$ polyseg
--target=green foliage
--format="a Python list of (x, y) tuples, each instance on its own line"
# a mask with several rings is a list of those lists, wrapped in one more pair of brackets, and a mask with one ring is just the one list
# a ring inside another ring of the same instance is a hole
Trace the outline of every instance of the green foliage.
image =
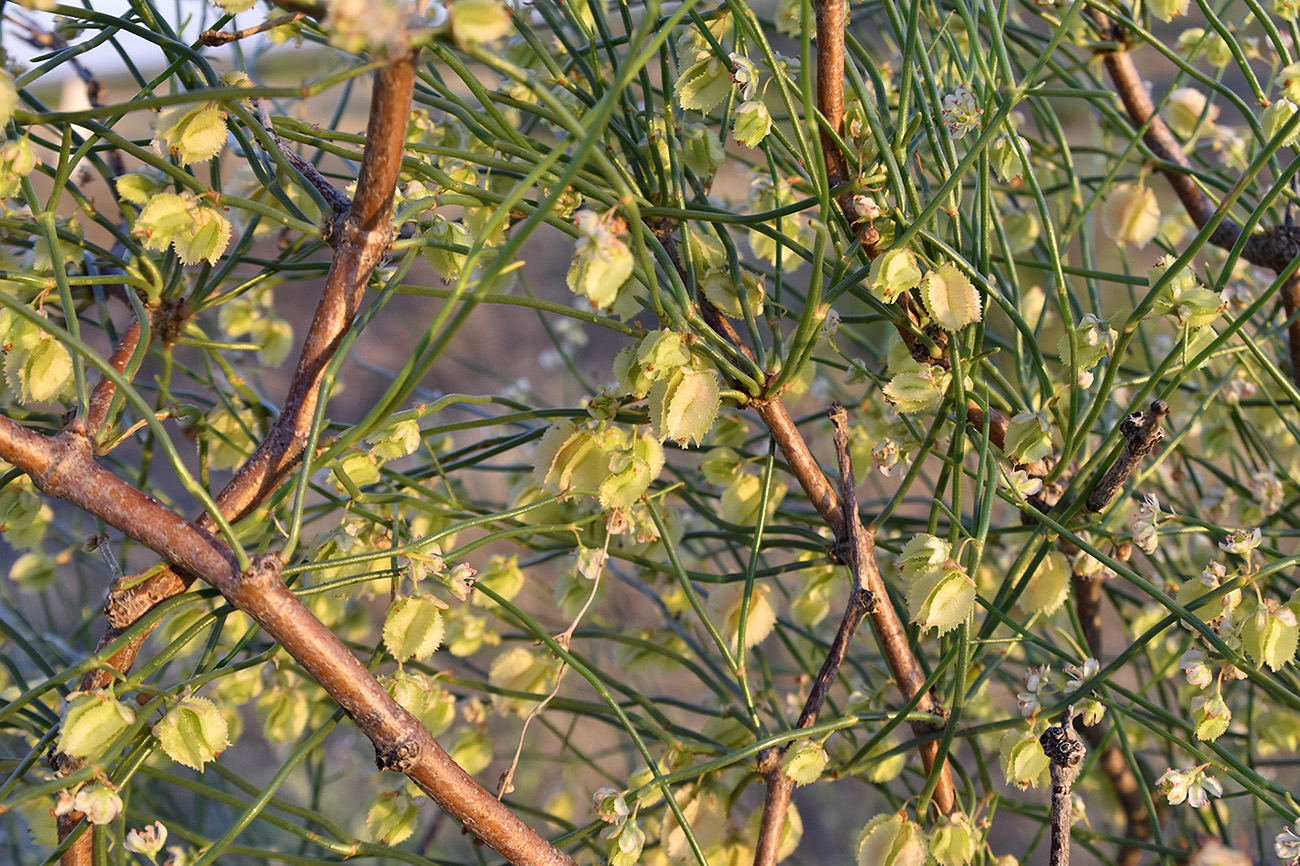
[[(752, 863), (762, 812), (762, 766), (791, 777), (822, 836), (814, 850), (793, 807), (779, 839), (780, 859), (924, 866), (1045, 859), (1041, 846), (1007, 851), (1005, 826), (1047, 838), (1048, 764), (1037, 737), (1068, 706), (1104, 727), (1115, 752), (1085, 763), (1075, 794), (1092, 809), (1075, 840), (1108, 863), (1125, 829), (1105, 767), (1127, 766), (1144, 796), (1168, 803), (1152, 856), (1183, 860), (1223, 827), (1261, 826), (1259, 837), (1219, 835), (1254, 861), (1293, 855), (1300, 744), (1296, 556), (1300, 525), (1294, 285), (1223, 243), (1224, 233), (1292, 232), (1300, 76), (1294, 3), (1108, 7), (1122, 40), (1081, 3), (849, 3), (841, 129), (819, 102), (815, 4), (452, 1), (413, 11), (399, 0), (318, 3), (231, 51), (196, 43), (197, 26), (241, 30), (282, 12), (241, 0), (224, 0), (177, 22), (167, 4), (138, 0), (128, 20), (68, 4), (0, 78), (0, 347), (5, 355), (0, 447), (17, 460), (23, 441), (77, 443), (104, 468), (248, 557), (281, 553), (285, 586), (462, 767), (540, 831), (583, 864)], [(113, 617), (136, 615), (128, 594), (161, 572), (158, 557), (101, 519), (105, 497), (56, 498), (78, 484), (64, 463), (37, 480), (0, 464), (0, 779), (0, 844), (17, 866), (44, 862), (57, 844), (50, 814), (84, 811), (112, 852), (206, 864), (355, 859), (426, 864), (487, 857), (412, 784), (374, 770), (370, 749), (316, 681), (318, 658), (294, 658), (211, 589), (149, 596), (126, 637), (98, 646), (105, 586)], [(387, 118), (403, 148), (388, 248), (367, 251), (379, 269), (343, 303), (355, 326), (322, 351), (312, 313), (328, 274), (358, 266), (340, 255), (342, 195), (359, 197), (372, 72), (413, 46), (420, 52), (412, 115)], [(843, 499), (827, 405), (846, 405), (858, 503), (899, 632), (857, 635), (812, 727), (795, 727), (854, 584), (825, 482)], [(304, 425), (284, 436), (305, 450), (246, 499), (219, 496), (282, 415), (303, 407)], [(1142, 141), (1099, 58), (1125, 45), (1142, 59), (1164, 144)], [(1082, 506), (1155, 399), (1170, 404), (1163, 435), (1099, 514)], [(55, 107), (80, 58), (104, 81), (91, 108)], [(897, 647), (905, 646), (940, 711), (930, 716), (900, 693)], [(1220, 229), (1197, 227), (1169, 185), (1168, 170), (1202, 193)], [(141, 655), (106, 691), (77, 688), (137, 639)], [(953, 771), (953, 811), (939, 815), (940, 778), (915, 757), (923, 739)], [(291, 381), (320, 375), (320, 392), (291, 394)], [(44, 763), (52, 747), (71, 758), (54, 776)], [(98, 411), (108, 419), (85, 440), (76, 431)], [(142, 341), (114, 351), (133, 320)]]

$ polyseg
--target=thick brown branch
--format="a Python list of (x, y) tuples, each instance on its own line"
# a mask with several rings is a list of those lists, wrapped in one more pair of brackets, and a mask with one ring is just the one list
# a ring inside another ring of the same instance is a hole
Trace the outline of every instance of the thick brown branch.
[(369, 277), (386, 252), (392, 239), (391, 210), (400, 166), (414, 81), (415, 59), (412, 54), (381, 69), (376, 74), (365, 149), (358, 179), (356, 198), (342, 222), (337, 248), (283, 408), (272, 429), (217, 500), (224, 514), (237, 521), (273, 491), (300, 460), (319, 396), (321, 377), (359, 309)]
[(514, 864), (571, 864), (572, 860), (534, 832), (455, 764), (422, 725), (397, 703), (344, 645), (280, 580), (280, 559), (274, 554), (257, 557), (247, 572), (240, 573), (231, 549), (204, 528), (190, 522), (106, 470), (95, 461), (84, 426), (76, 421), (68, 430), (48, 439), (0, 416), (0, 456), (27, 472), (39, 489), (83, 509), (218, 589), (226, 599), (249, 615), (323, 686), (375, 745), (378, 767), (405, 773), (442, 808), (463, 823), (468, 830)]
[[(223, 515), (232, 522), (242, 519), (271, 495), (300, 462), (317, 404), (323, 374), (358, 312), (369, 277), (387, 249), (393, 235), (389, 218), (405, 140), (406, 123), (414, 84), (414, 57), (406, 57), (377, 72), (367, 134), (367, 142), (357, 186), (357, 198), (340, 223), (335, 254), (282, 411), (255, 452), (216, 498)], [(106, 611), (110, 628), (101, 639), (101, 647), (112, 641), (156, 603), (185, 590), (195, 578), (168, 568), (127, 592), (113, 593)], [(125, 648), (114, 659), (126, 662), (126, 670), (133, 662), (136, 651)], [(107, 675), (96, 671), (87, 678), (87, 688), (100, 687), (96, 679)], [(208, 530), (214, 526), (206, 516), (198, 522)]]

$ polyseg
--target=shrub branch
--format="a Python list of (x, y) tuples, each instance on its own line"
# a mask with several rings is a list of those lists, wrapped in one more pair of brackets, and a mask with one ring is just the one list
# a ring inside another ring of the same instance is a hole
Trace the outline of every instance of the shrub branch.
[[(871, 558), (874, 545), (872, 535), (862, 526), (857, 509), (854, 477), (849, 450), (846, 409), (837, 401), (828, 413), (835, 427), (835, 447), (841, 478), (843, 501), (843, 517), (848, 537), (853, 584), (839, 628), (803, 708), (796, 727), (807, 728), (815, 724), (850, 646), (864, 618), (877, 607), (876, 597), (867, 584), (863, 564)], [(788, 747), (770, 750), (760, 758), (760, 769), (766, 776), (767, 787), (759, 836), (756, 842), (755, 866), (772, 866), (776, 863), (793, 785), (792, 779), (784, 770), (782, 759)]]
[(206, 528), (185, 519), (97, 464), (83, 423), (76, 421), (57, 436), (44, 437), (0, 416), (0, 454), (26, 472), (42, 492), (64, 500), (101, 519), (219, 591), (232, 604), (248, 614), (324, 687), (374, 744), (378, 768), (402, 772), (477, 837), (514, 864), (572, 864), (570, 858), (544, 840), (460, 768), (436, 742), (427, 729), (397, 703), (333, 632), (312, 614), (280, 579), (281, 561), (276, 553), (255, 557), (248, 571), (240, 573), (233, 552)]
[(1057, 725), (1049, 727), (1040, 737), (1040, 744), (1050, 761), (1051, 789), (1051, 828), (1049, 866), (1070, 866), (1070, 841), (1072, 825), (1072, 788), (1079, 771), (1079, 766), (1087, 752), (1073, 729), (1073, 707), (1067, 707), (1062, 721)]
[(1092, 491), (1086, 502), (1087, 511), (1097, 513), (1105, 509), (1132, 474), (1141, 458), (1151, 452), (1164, 437), (1162, 422), (1169, 412), (1169, 405), (1165, 401), (1157, 400), (1152, 402), (1147, 413), (1137, 412), (1129, 414), (1122, 423), (1120, 429), (1126, 441), (1122, 450)]
[[(129, 592), (114, 592), (105, 609), (109, 625), (99, 646), (110, 643), (156, 603), (185, 590), (198, 577), (218, 589), (232, 604), (249, 614), (324, 687), (375, 744), (378, 767), (402, 772), (477, 837), (515, 864), (571, 864), (570, 858), (543, 839), (460, 768), (415, 718), (399, 706), (356, 658), (281, 582), (278, 555), (257, 556), (249, 570), (240, 574), (233, 551), (213, 534), (214, 522), (206, 515), (192, 523), (100, 466), (94, 459), (90, 422), (104, 423), (112, 389), (100, 386), (88, 419), (76, 419), (61, 433), (47, 438), (0, 416), (0, 456), (26, 472), (41, 491), (74, 504), (154, 551), (173, 566)], [(387, 251), (392, 238), (391, 212), (413, 91), (416, 57), (408, 52), (377, 71), (356, 197), (339, 223), (335, 251), (320, 300), (281, 413), (269, 433), (218, 498), (218, 506), (228, 520), (238, 520), (267, 499), (301, 461), (318, 400), (323, 373), (357, 314), (370, 276)], [(83, 834), (65, 856), (64, 865), (92, 863), (90, 834)], [(113, 669), (125, 673), (133, 664), (144, 635), (108, 660)], [(113, 674), (101, 671), (87, 677), (83, 688), (101, 687)], [(114, 366), (130, 357), (125, 339), (114, 353)], [(60, 822), (64, 835), (74, 827), (76, 819)]]
[[(1149, 93), (1126, 45), (1126, 33), (1122, 24), (1113, 21), (1101, 10), (1090, 6), (1086, 12), (1110, 42), (1099, 53), (1134, 128), (1145, 129), (1142, 140), (1160, 162), (1156, 166), (1169, 182), (1195, 225), (1201, 229), (1217, 215), (1218, 207), (1197, 182), (1187, 155), (1162, 118), (1157, 114)], [(1280, 274), (1300, 252), (1300, 227), (1284, 224), (1268, 227), (1247, 237), (1240, 258)], [(1300, 280), (1292, 279), (1283, 284), (1281, 292), (1286, 315), (1292, 379), (1300, 385), (1300, 287)], [(1226, 216), (1213, 230), (1208, 242), (1230, 251), (1241, 237), (1243, 227)]]

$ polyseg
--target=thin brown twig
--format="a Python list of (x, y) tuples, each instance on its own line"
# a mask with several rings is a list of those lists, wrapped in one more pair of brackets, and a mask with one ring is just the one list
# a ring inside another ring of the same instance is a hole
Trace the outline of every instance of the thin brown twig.
[[(848, 542), (848, 528), (840, 498), (825, 476), (779, 396), (752, 399), (749, 405), (762, 419), (794, 475), (823, 520), (834, 533), (836, 540), (833, 550), (844, 550)], [(879, 602), (872, 612), (873, 625), (898, 689), (909, 700), (922, 691), (926, 677), (913, 653), (901, 620), (889, 598), (883, 579), (873, 556), (867, 556), (859, 567), (865, 583)], [(955, 792), (950, 771), (945, 762), (933, 795), (933, 802), (940, 813), (947, 814), (956, 808)], [(921, 744), (919, 750), (926, 773), (933, 772), (939, 745), (931, 740)], [(727, 320), (700, 294), (697, 300), (708, 323), (723, 323)], [(920, 694), (915, 708), (924, 713), (938, 714), (938, 704), (927, 694)], [(913, 722), (913, 730), (920, 735), (931, 734), (932, 728), (923, 722)], [(661, 223), (650, 227), (657, 235), (671, 233), (672, 228)], [(684, 279), (685, 271), (678, 257), (672, 262)]]
[[(844, 100), (845, 34), (847, 26), (847, 12), (845, 0), (815, 0), (817, 43), (817, 106), (826, 126), (819, 129), (822, 154), (826, 165), (828, 185), (833, 189), (849, 181), (848, 162), (836, 143), (836, 137), (842, 137), (844, 130)], [(870, 257), (876, 257), (880, 235), (862, 209), (859, 198), (852, 190), (837, 196), (837, 204)]]
[(221, 46), (304, 19), (308, 16), (303, 12), (293, 12), (270, 19), (258, 25), (231, 32), (208, 29), (200, 34), (199, 40), (202, 45), (209, 46)]
[(260, 123), (271, 137), (280, 153), (327, 201), (331, 205), (332, 214), (325, 228), (323, 239), (333, 247), (337, 242), (335, 225), (351, 208), (352, 200), (325, 178), (315, 166), (300, 155), (281, 138), (276, 131), (265, 100), (261, 99), (252, 100), (255, 113)]
[(1150, 453), (1164, 437), (1162, 422), (1169, 412), (1169, 405), (1160, 399), (1151, 403), (1148, 412), (1136, 412), (1129, 414), (1121, 424), (1120, 430), (1127, 441), (1123, 449), (1089, 495), (1085, 508), (1092, 513), (1098, 513), (1106, 508), (1131, 475), (1142, 457)]
[[(870, 533), (862, 526), (857, 509), (854, 477), (849, 449), (846, 409), (836, 402), (828, 413), (835, 428), (835, 447), (841, 478), (843, 517), (848, 536), (853, 586), (839, 628), (807, 698), (796, 727), (805, 728), (815, 724), (850, 646), (867, 614), (876, 607), (876, 599), (862, 577), (862, 564), (871, 557), (874, 544)], [(787, 748), (769, 750), (760, 757), (760, 771), (765, 774), (767, 786), (760, 828), (755, 849), (754, 866), (774, 866), (777, 860), (793, 785), (782, 764)]]
[(1040, 737), (1040, 743), (1050, 762), (1050, 771), (1052, 783), (1051, 796), (1051, 832), (1049, 866), (1069, 866), (1073, 800), (1072, 789), (1086, 750), (1076, 735), (1073, 725), (1073, 706), (1067, 708), (1060, 724), (1049, 727)]
[[(1123, 751), (1115, 741), (1108, 739), (1108, 720), (1103, 717), (1094, 724), (1081, 726), (1079, 732), (1094, 750), (1101, 750), (1096, 764), (1108, 778), (1125, 816), (1125, 839), (1141, 842), (1152, 837), (1151, 816), (1138, 778)], [(1104, 578), (1100, 576), (1085, 576), (1072, 570), (1072, 588), (1077, 615), (1091, 656), (1101, 659), (1103, 650), (1102, 603)], [(1116, 854), (1116, 866), (1138, 866), (1144, 850), (1132, 845), (1122, 845)], [(1127, 547), (1116, 550), (1116, 559), (1128, 559)]]

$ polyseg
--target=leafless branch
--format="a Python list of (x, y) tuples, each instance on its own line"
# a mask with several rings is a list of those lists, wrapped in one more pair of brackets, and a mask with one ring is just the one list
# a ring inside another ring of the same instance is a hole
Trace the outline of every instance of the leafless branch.
[(200, 43), (206, 46), (218, 46), (227, 44), (301, 20), (308, 17), (305, 12), (294, 12), (270, 19), (258, 25), (236, 31), (230, 31), (206, 30), (201, 33), (199, 39)]
[[(877, 605), (876, 599), (862, 577), (862, 564), (872, 556), (873, 540), (862, 525), (857, 510), (855, 483), (849, 451), (847, 412), (841, 404), (835, 402), (828, 413), (835, 427), (835, 446), (841, 478), (844, 518), (848, 535), (853, 586), (839, 628), (806, 701), (796, 727), (805, 728), (815, 724), (850, 646), (863, 620)], [(755, 866), (772, 866), (776, 863), (793, 784), (781, 765), (786, 749), (772, 749), (760, 757), (760, 770), (766, 775), (767, 787), (760, 830), (756, 843)]]
[[(847, 14), (845, 0), (815, 0), (817, 42), (817, 103), (826, 127), (819, 130), (823, 156), (826, 165), (828, 184), (832, 189), (841, 186), (850, 179), (847, 161), (834, 138), (844, 132), (844, 103), (843, 92)], [(845, 217), (869, 255), (874, 258), (878, 254), (879, 232), (864, 213), (859, 198), (851, 191), (838, 195), (837, 201)]]
[(259, 121), (273, 140), (281, 154), (326, 200), (330, 204), (332, 212), (324, 232), (324, 239), (332, 246), (337, 245), (337, 233), (334, 225), (348, 213), (352, 205), (351, 199), (326, 179), (314, 165), (306, 160), (283, 141), (274, 128), (265, 100), (257, 99), (252, 101)]
[(1094, 514), (1104, 510), (1131, 475), (1142, 457), (1150, 453), (1164, 437), (1162, 422), (1169, 412), (1169, 405), (1160, 399), (1152, 402), (1147, 413), (1137, 412), (1129, 414), (1121, 424), (1121, 432), (1127, 441), (1122, 451), (1090, 494), (1086, 503), (1086, 509)]
[(1050, 762), (1050, 772), (1052, 781), (1051, 800), (1051, 832), (1049, 866), (1069, 866), (1073, 800), (1072, 789), (1086, 750), (1075, 733), (1073, 726), (1073, 707), (1067, 707), (1061, 723), (1048, 728), (1040, 738), (1040, 742)]

